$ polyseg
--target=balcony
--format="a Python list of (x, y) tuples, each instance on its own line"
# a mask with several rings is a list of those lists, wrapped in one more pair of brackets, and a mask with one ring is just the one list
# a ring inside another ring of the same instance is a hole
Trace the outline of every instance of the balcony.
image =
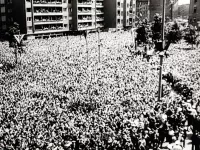
[(45, 4), (33, 4), (34, 7), (63, 7), (63, 4), (58, 4), (49, 3)]
[(104, 14), (104, 12), (96, 12), (97, 15)]
[(98, 19), (95, 21), (100, 22), (104, 21), (104, 19)]
[(99, 28), (100, 27), (101, 28), (105, 26), (102, 24), (97, 24), (96, 27)]
[(104, 8), (103, 3), (98, 3), (97, 1), (96, 6), (98, 8), (103, 8), (103, 6)]
[(46, 30), (39, 29), (35, 30), (35, 34), (39, 34), (50, 33), (63, 32), (70, 30), (67, 28), (63, 28), (61, 29), (44, 29)]
[(77, 6), (80, 7), (92, 7), (92, 2), (81, 2), (83, 3), (78, 3)]
[(95, 26), (87, 26), (83, 27), (78, 27), (79, 32), (81, 30), (88, 30), (95, 29)]
[(80, 20), (79, 18), (78, 23), (83, 23), (92, 22), (92, 18), (91, 20), (87, 19), (89, 20), (82, 20), (84, 19)]
[(96, 20), (98, 22), (104, 21), (104, 18), (102, 17), (97, 17)]
[(78, 12), (78, 15), (91, 15), (92, 12)]
[(62, 16), (64, 14), (61, 12), (48, 12), (44, 13), (43, 11), (43, 13), (39, 12), (38, 13), (36, 12), (35, 11), (34, 16), (56, 16), (54, 15), (59, 16), (57, 15)]
[(44, 5), (42, 6), (47, 5), (62, 5), (62, 1), (56, 1), (42, 0), (43, 1), (38, 0), (34, 0), (33, 3), (35, 5)]
[(34, 24), (37, 25), (41, 25), (54, 24), (63, 24), (63, 21), (59, 21), (54, 20), (50, 21), (44, 21), (46, 22), (42, 21), (35, 21)]

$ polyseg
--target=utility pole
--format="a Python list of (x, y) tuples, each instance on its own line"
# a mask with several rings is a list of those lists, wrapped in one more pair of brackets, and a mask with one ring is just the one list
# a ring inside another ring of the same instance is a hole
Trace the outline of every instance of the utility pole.
[(174, 0), (170, 0), (171, 12), (171, 21), (173, 21), (174, 17), (173, 13), (174, 9), (174, 2), (175, 4)]
[(163, 53), (165, 46), (165, 35), (164, 31), (165, 25), (165, 8), (166, 0), (163, 0), (163, 6), (162, 21), (162, 51), (159, 55), (160, 59), (160, 67), (159, 78), (159, 82), (158, 97), (158, 101), (162, 100), (161, 99), (162, 93), (162, 73), (163, 65), (164, 51)]
[(171, 19), (173, 22), (173, 3), (171, 3)]

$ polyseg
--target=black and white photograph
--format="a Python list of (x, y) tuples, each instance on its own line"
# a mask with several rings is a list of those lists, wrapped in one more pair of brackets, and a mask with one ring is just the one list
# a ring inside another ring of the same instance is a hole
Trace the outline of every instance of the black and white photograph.
[(0, 150), (200, 150), (200, 0), (0, 0)]

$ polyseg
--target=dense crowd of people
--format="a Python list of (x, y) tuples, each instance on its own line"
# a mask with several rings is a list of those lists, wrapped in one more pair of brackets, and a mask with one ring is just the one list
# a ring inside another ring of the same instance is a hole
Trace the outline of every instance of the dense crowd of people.
[[(195, 51), (184, 51), (183, 49), (188, 46), (183, 42), (181, 48), (175, 44), (171, 45), (170, 52), (170, 56), (164, 60), (163, 71), (178, 74), (182, 82), (193, 89), (192, 97), (189, 99), (178, 93), (174, 92), (169, 82), (163, 83), (163, 96), (161, 101), (157, 100), (159, 66), (159, 59), (158, 55), (153, 55), (148, 61), (141, 56), (129, 52), (134, 50), (131, 39), (131, 33), (127, 31), (114, 33), (104, 32), (100, 33), (101, 40), (100, 55), (100, 63), (98, 63), (98, 46), (97, 33), (92, 33), (88, 35), (88, 47), (86, 47), (84, 36), (77, 36), (63, 37), (26, 41), (25, 53), (21, 54), (18, 65), (7, 73), (0, 69), (0, 82), (1, 88), (0, 95), (1, 99), (0, 104), (0, 148), (5, 149), (32, 149), (87, 150), (138, 150), (157, 149), (162, 148), (164, 142), (170, 142), (169, 149), (173, 149), (173, 144), (184, 148), (188, 130), (192, 130), (195, 133), (193, 137), (194, 141), (193, 145), (198, 146), (199, 141), (198, 137), (199, 131), (193, 124), (199, 116), (200, 112), (199, 105), (200, 90), (199, 74), (200, 76), (199, 59), (200, 53)], [(8, 62), (12, 63), (13, 58), (8, 43), (0, 43), (2, 48), (1, 59), (1, 63)]]

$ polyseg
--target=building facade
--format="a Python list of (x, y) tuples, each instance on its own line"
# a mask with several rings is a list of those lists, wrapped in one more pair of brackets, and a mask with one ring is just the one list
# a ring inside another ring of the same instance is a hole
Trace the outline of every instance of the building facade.
[(72, 5), (72, 14), (73, 30), (76, 31), (85, 30), (89, 30), (104, 27), (104, 8), (103, 1), (105, 0), (73, 0)]
[(10, 0), (0, 0), (0, 36), (3, 36), (8, 29), (11, 24), (13, 23), (12, 12), (12, 1)]
[(122, 28), (132, 26), (134, 26), (135, 19), (136, 13), (136, 0), (105, 0), (104, 3), (104, 8), (105, 16), (104, 14), (105, 20), (104, 19), (105, 24), (105, 28)]
[[(26, 34), (30, 37), (37, 37), (53, 35), (57, 35), (65, 33), (69, 31), (74, 31), (91, 30), (99, 28), (122, 28), (132, 26), (134, 26), (136, 14), (136, 0), (13, 0), (12, 8), (13, 14), (13, 18), (14, 22), (19, 23), (21, 34)], [(0, 0), (1, 1), (5, 0)]]
[(134, 0), (125, 0), (124, 3), (124, 24), (123, 22), (124, 27), (130, 27), (135, 26), (136, 9), (136, 1)]
[(105, 0), (104, 3), (105, 20), (105, 28), (123, 28), (123, 23), (124, 21), (123, 22), (124, 13), (123, 15), (124, 11), (124, 0)]
[(20, 25), (20, 29), (22, 33), (30, 35), (39, 35), (43, 34), (44, 35), (48, 33), (53, 33), (51, 34), (67, 31), (69, 31), (69, 13), (68, 0), (42, 0), (44, 1), (36, 0), (13, 0), (13, 11), (14, 21), (18, 23)]
[(150, 13), (149, 6), (150, 8), (149, 3), (150, 5), (149, 0), (137, 0), (136, 3), (136, 19), (137, 21), (141, 21), (145, 19), (148, 19), (148, 21), (150, 17)]
[(198, 0), (190, 0), (189, 13), (189, 23), (194, 25), (197, 26), (198, 26), (198, 22), (200, 21), (200, 1)]

